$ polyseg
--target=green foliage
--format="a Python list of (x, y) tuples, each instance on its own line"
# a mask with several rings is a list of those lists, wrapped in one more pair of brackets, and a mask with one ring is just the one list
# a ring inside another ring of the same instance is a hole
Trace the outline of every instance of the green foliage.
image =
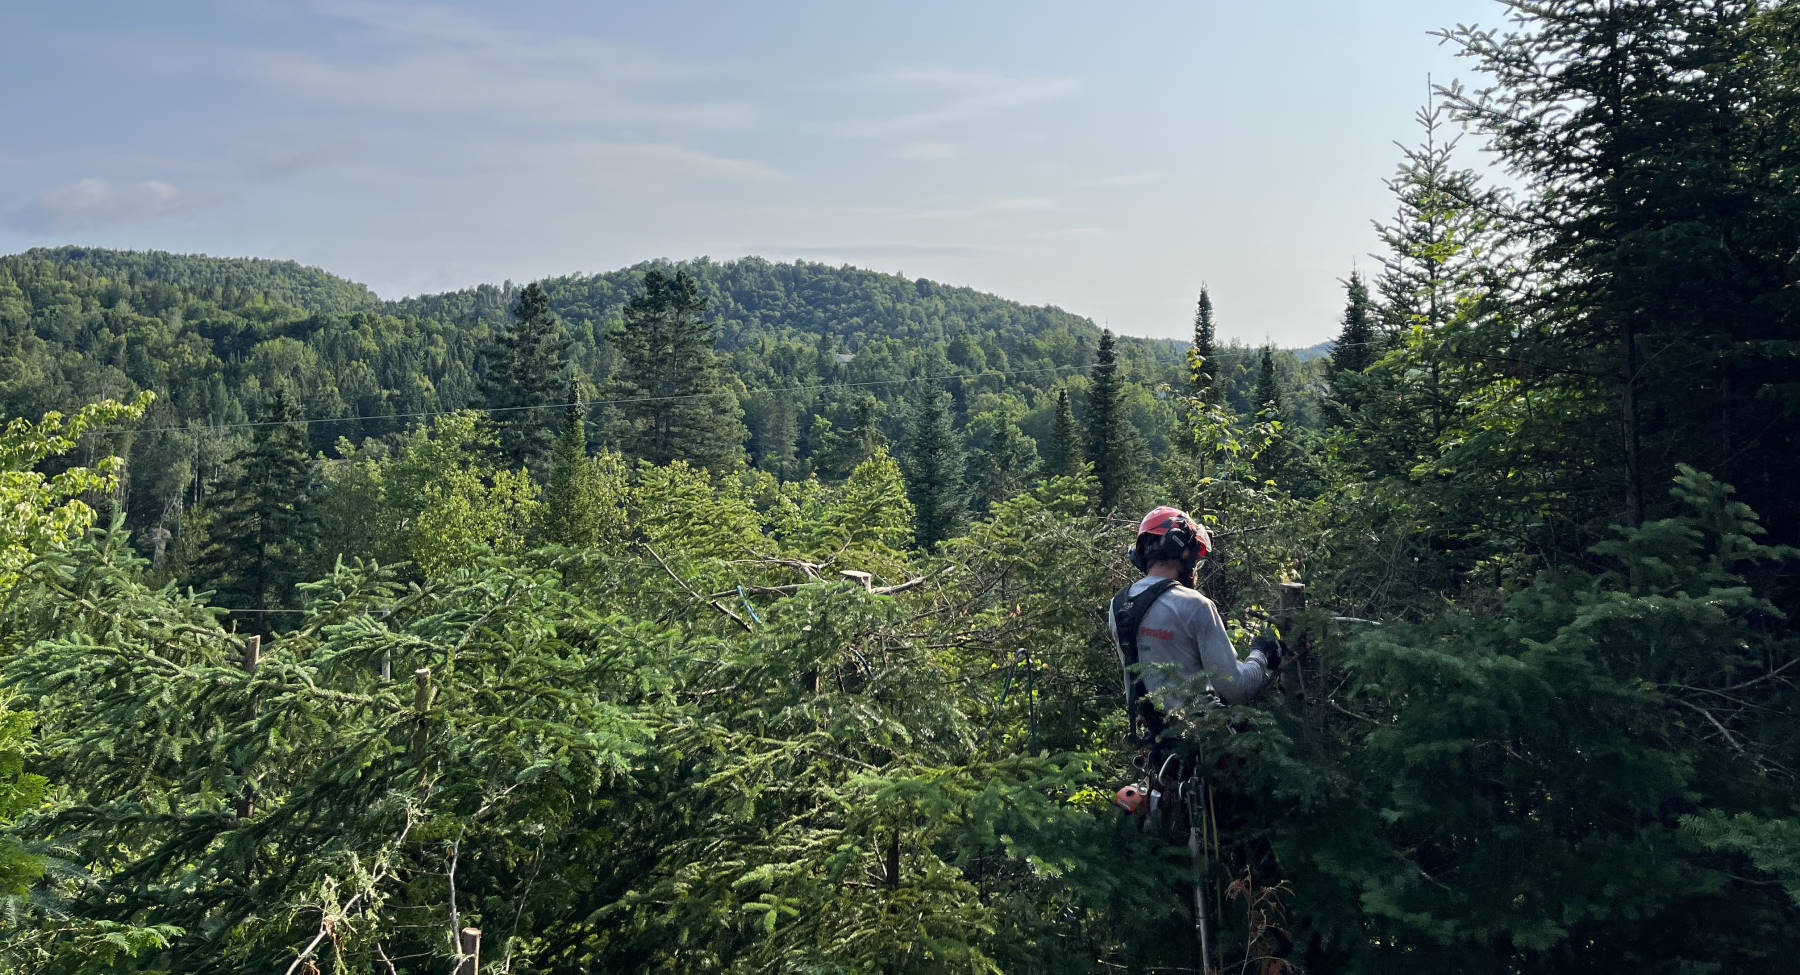
[(32, 559), (82, 534), (94, 521), (94, 511), (80, 496), (112, 491), (120, 464), (117, 458), (105, 458), (92, 468), (73, 467), (51, 476), (34, 469), (48, 459), (73, 449), (85, 431), (92, 427), (138, 419), (153, 399), (146, 393), (130, 404), (107, 401), (81, 408), (70, 417), (48, 412), (36, 423), (14, 418), (0, 432), (0, 510), (6, 513), (0, 520), (0, 589), (9, 588), (19, 571)]
[(1080, 476), (1085, 466), (1079, 433), (1066, 388), (1057, 390), (1054, 425), (1048, 447), (1045, 453), (1044, 473), (1047, 478)]
[[(38, 811), (44, 800), (48, 782), (44, 777), (25, 770), (30, 744), (31, 712), (10, 710), (6, 699), (0, 698), (0, 828), (9, 825), (22, 815)], [(0, 906), (27, 893), (30, 884), (42, 876), (43, 866), (39, 859), (26, 853), (12, 836), (0, 836)], [(7, 925), (0, 921), (0, 933)]]
[(628, 536), (626, 513), (628, 489), (628, 469), (619, 453), (603, 452), (597, 456), (588, 455), (585, 431), (585, 408), (576, 405), (565, 414), (564, 426), (553, 448), (550, 475), (535, 515), (535, 537), (543, 542), (573, 547), (608, 545)]
[(1132, 493), (1141, 480), (1144, 472), (1140, 467), (1147, 464), (1142, 441), (1123, 415), (1123, 379), (1120, 375), (1115, 342), (1109, 330), (1102, 335), (1090, 375), (1086, 437), (1086, 460), (1092, 464), (1099, 487), (1098, 503), (1103, 512), (1129, 506), (1135, 499)]
[(678, 459), (722, 474), (740, 461), (746, 433), (738, 400), (725, 385), (714, 350), (715, 330), (706, 317), (707, 303), (695, 278), (683, 271), (668, 276), (654, 269), (644, 276), (644, 292), (627, 303), (623, 327), (611, 335), (621, 358), (613, 389), (622, 421), (614, 437), (626, 453), (658, 465)]
[(1208, 290), (1203, 286), (1197, 303), (1193, 340), (1188, 352), (1188, 386), (1191, 395), (1202, 400), (1212, 400), (1218, 396), (1219, 368), (1217, 360), (1213, 306)]
[[(312, 464), (307, 452), (304, 426), (297, 422), (298, 407), (285, 385), (277, 388), (253, 431), (251, 444), (235, 462), (233, 475), (214, 496), (207, 545), (191, 568), (193, 584), (213, 591), (217, 604), (262, 613), (290, 606), (309, 507)], [(268, 633), (266, 620), (252, 616), (245, 628)]]
[(907, 444), (905, 472), (907, 492), (915, 514), (915, 545), (926, 551), (958, 533), (965, 517), (966, 491), (963, 481), (964, 460), (941, 396), (934, 391), (927, 391), (916, 410), (911, 435)]
[(512, 323), (482, 352), (479, 391), (485, 419), (496, 428), (503, 466), (547, 470), (549, 449), (557, 427), (557, 415), (551, 409), (568, 386), (566, 358), (570, 342), (563, 334), (543, 287), (535, 282), (525, 288), (512, 308)]

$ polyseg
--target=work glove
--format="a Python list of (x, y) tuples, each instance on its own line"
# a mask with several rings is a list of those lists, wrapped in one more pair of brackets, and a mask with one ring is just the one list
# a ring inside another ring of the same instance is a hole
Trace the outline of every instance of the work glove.
[(1266, 629), (1252, 640), (1251, 653), (1261, 652), (1264, 657), (1267, 671), (1273, 673), (1280, 668), (1282, 661), (1282, 650), (1279, 640)]

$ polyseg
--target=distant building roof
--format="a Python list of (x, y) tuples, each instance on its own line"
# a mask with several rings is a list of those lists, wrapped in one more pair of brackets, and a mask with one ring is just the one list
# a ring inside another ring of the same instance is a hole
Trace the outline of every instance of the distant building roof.
[(841, 364), (848, 364), (854, 359), (855, 353), (836, 353), (835, 356), (836, 360)]

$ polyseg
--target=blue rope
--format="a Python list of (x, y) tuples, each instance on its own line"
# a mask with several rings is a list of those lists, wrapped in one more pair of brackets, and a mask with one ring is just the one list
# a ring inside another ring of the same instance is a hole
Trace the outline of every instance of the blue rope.
[(760, 626), (763, 622), (758, 615), (749, 601), (744, 586), (740, 583), (737, 587), (738, 593), (751, 617)]
[(977, 742), (984, 740), (992, 725), (999, 715), (1002, 708), (1009, 696), (1013, 681), (1018, 669), (1019, 659), (1015, 657), (1013, 665), (1008, 672), (1002, 695), (996, 703), (988, 721), (983, 725), (981, 734), (978, 738)]

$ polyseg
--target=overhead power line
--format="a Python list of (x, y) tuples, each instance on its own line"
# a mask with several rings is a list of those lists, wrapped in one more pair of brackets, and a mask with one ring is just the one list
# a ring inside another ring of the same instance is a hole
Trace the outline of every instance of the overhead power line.
[[(308, 425), (329, 423), (421, 419), (464, 413), (493, 414), (553, 409), (586, 408), (634, 403), (670, 402), (715, 396), (715, 391), (703, 393), (634, 397), (509, 407), (466, 407), (461, 409), (426, 411), (407, 413), (320, 417), (184, 426), (132, 427), (118, 426), (94, 429), (123, 432), (190, 432), (198, 429), (217, 431), (297, 424)], [(1081, 367), (1074, 365), (997, 372), (967, 373), (912, 377), (902, 379), (812, 384), (799, 386), (746, 389), (743, 393), (788, 393), (895, 385), (997, 376), (1002, 378), (1049, 373)]]

